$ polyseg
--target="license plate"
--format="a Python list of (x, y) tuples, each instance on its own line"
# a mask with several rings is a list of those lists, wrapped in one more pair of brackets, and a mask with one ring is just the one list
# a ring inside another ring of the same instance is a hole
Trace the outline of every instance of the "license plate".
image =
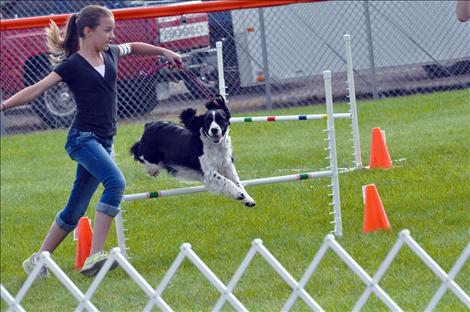
[(179, 40), (194, 38), (204, 36), (208, 36), (209, 33), (208, 24), (207, 22), (198, 22), (200, 23), (183, 24), (183, 25), (168, 27), (161, 28), (159, 32), (160, 36), (160, 42), (162, 43)]

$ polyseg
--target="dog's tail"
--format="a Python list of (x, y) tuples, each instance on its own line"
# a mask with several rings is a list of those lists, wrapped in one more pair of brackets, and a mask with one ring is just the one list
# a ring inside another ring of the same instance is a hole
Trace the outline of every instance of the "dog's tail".
[(143, 161), (140, 157), (142, 156), (142, 153), (140, 151), (140, 142), (141, 141), (137, 142), (130, 148), (130, 152), (134, 159), (135, 160), (140, 162), (143, 163)]

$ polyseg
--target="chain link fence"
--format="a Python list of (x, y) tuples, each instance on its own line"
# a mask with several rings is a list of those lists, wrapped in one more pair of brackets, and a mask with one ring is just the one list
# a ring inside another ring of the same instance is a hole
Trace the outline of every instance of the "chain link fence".
[[(343, 34), (351, 34), (357, 98), (361, 99), (390, 97), (470, 88), (470, 23), (460, 23), (455, 16), (455, 1), (327, 1), (283, 6), (205, 13), (193, 13), (169, 17), (120, 20), (116, 21), (116, 43), (141, 41), (169, 48), (182, 54), (186, 66), (214, 93), (218, 90), (215, 42), (223, 41), (224, 71), (230, 108), (235, 112), (242, 112), (318, 104), (324, 101), (322, 70), (331, 70), (333, 74), (333, 89), (335, 100), (346, 100), (346, 67)], [(152, 74), (152, 69), (159, 60), (155, 57), (143, 56), (126, 56), (120, 60), (118, 82), (118, 117), (127, 121), (144, 121), (172, 117), (185, 107), (202, 107), (206, 100), (193, 81), (180, 71), (164, 69)], [(44, 28), (1, 31), (1, 87), (0, 94), (2, 101), (48, 74), (52, 69), (46, 53)], [(29, 105), (9, 110), (3, 114), (1, 122), (2, 134), (23, 133), (40, 130), (68, 127), (74, 115), (75, 100), (65, 84), (61, 83)], [(77, 12), (87, 4), (100, 4), (112, 9), (129, 7), (156, 6), (179, 1), (1, 1), (1, 19), (8, 19)]]

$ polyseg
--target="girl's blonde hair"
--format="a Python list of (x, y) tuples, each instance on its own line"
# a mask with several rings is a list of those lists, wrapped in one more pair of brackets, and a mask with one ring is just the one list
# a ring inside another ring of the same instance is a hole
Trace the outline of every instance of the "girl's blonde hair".
[(111, 11), (103, 6), (95, 5), (88, 5), (82, 9), (79, 13), (72, 14), (67, 21), (65, 37), (63, 37), (59, 28), (55, 22), (51, 21), (50, 25), (45, 28), (46, 34), (46, 41), (50, 59), (53, 63), (57, 64), (61, 62), (72, 54), (78, 51), (79, 47), (79, 38), (83, 38), (84, 34), (83, 30), (87, 27), (94, 29), (99, 25), (102, 17), (112, 17), (113, 15)]

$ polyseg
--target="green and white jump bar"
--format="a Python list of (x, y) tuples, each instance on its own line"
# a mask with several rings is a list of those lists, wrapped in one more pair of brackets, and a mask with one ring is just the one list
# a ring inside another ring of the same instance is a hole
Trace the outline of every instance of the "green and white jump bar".
[[(331, 175), (331, 171), (320, 171), (316, 172), (312, 172), (297, 174), (264, 178), (254, 179), (240, 182), (246, 187), (266, 184), (283, 183), (283, 182), (296, 181), (312, 179), (316, 178), (327, 177)], [(198, 193), (207, 191), (206, 187), (201, 185), (202, 186), (197, 186), (175, 189), (158, 191), (124, 195), (123, 201), (130, 201), (146, 199), (151, 199), (164, 197), (184, 195), (187, 194)]]

